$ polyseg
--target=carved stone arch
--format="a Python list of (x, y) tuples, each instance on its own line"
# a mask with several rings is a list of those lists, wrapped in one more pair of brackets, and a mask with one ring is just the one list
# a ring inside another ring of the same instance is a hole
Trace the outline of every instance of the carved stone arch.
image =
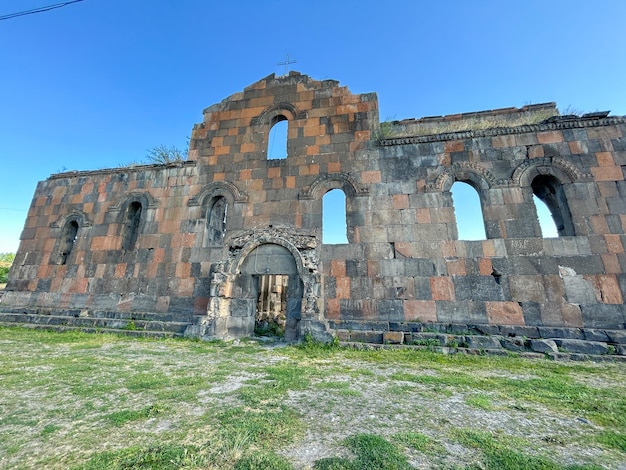
[(139, 203), (145, 208), (152, 209), (158, 207), (158, 200), (147, 191), (143, 192), (134, 191), (118, 199), (116, 203), (109, 207), (109, 212), (115, 211), (119, 211), (123, 212), (130, 205), (135, 202)]
[(274, 233), (261, 233), (255, 235), (247, 241), (237, 254), (235, 258), (230, 265), (230, 270), (229, 275), (234, 276), (240, 273), (241, 267), (246, 259), (254, 250), (263, 245), (268, 244), (273, 244), (282, 246), (288, 250), (294, 258), (296, 264), (296, 268), (301, 277), (304, 273), (305, 261), (302, 254), (298, 249), (295, 244), (283, 237), (278, 236)]
[(561, 158), (557, 157), (547, 157), (523, 161), (514, 171), (511, 178), (511, 184), (515, 186), (524, 187), (529, 187), (536, 176), (543, 175), (547, 175), (552, 176), (559, 180), (561, 184), (583, 181), (590, 179), (591, 175), (585, 174), (572, 164)]
[(86, 227), (90, 227), (91, 223), (83, 212), (78, 210), (73, 210), (62, 216), (50, 225), (51, 228), (55, 228), (57, 239), (49, 261), (50, 264), (66, 265), (74, 250), (80, 234), (80, 229)]
[(565, 185), (590, 179), (591, 175), (584, 174), (572, 164), (559, 157), (545, 157), (545, 158), (529, 160), (522, 163), (514, 171), (511, 180), (511, 184), (523, 188), (545, 204), (548, 208), (551, 214), (559, 236), (576, 236), (576, 227), (569, 204)]
[(286, 102), (280, 102), (272, 105), (267, 108), (258, 116), (251, 120), (251, 125), (267, 125), (271, 126), (280, 121), (281, 116), (288, 120), (303, 119), (307, 117), (307, 113), (299, 111), (293, 104)]
[(120, 234), (122, 241), (121, 247), (125, 252), (129, 252), (135, 249), (138, 237), (143, 232), (147, 218), (146, 213), (148, 209), (153, 209), (158, 207), (158, 201), (148, 192), (134, 191), (121, 198), (109, 208), (109, 212), (118, 212), (117, 221), (121, 227)]
[(79, 227), (88, 227), (92, 226), (92, 222), (88, 218), (85, 213), (79, 210), (73, 210), (68, 213), (61, 216), (55, 221), (50, 224), (50, 228), (60, 228), (65, 226), (68, 222), (75, 221)]
[(218, 181), (210, 183), (203, 187), (197, 195), (189, 199), (188, 206), (205, 206), (210, 200), (212, 198), (216, 196), (223, 196), (231, 203), (238, 202), (243, 203), (247, 202), (247, 195), (241, 193), (235, 185), (229, 182), (223, 181)]
[(246, 202), (247, 198), (234, 184), (224, 181), (219, 181), (210, 183), (203, 187), (199, 193), (188, 201), (188, 206), (202, 208), (196, 214), (191, 216), (199, 220), (203, 219), (205, 222), (204, 235), (198, 239), (202, 241), (202, 246), (213, 246), (217, 244), (221, 244), (226, 234), (227, 226), (227, 222), (230, 218), (228, 214), (236, 202)]
[(292, 332), (299, 331), (301, 335), (317, 324), (316, 331), (324, 331), (328, 327), (323, 321), (320, 309), (322, 288), (317, 252), (318, 244), (314, 234), (283, 228), (270, 227), (262, 230), (249, 230), (230, 237), (225, 242), (229, 247), (227, 259), (217, 263), (211, 269), (211, 285), (206, 317), (199, 319), (188, 334), (226, 338), (250, 334), (249, 314), (254, 308), (253, 303), (257, 301), (250, 296), (254, 282), (250, 273), (243, 273), (242, 268), (247, 259), (258, 248), (269, 245), (277, 245), (285, 249), (292, 256), (296, 271), (293, 275), (299, 278), (299, 299), (291, 298), (296, 304), (291, 306), (297, 308), (297, 325)]
[(457, 181), (468, 183), (478, 191), (486, 190), (500, 185), (499, 181), (486, 169), (477, 163), (472, 163), (465, 162), (461, 163), (457, 163), (448, 168), (443, 169), (436, 177), (432, 183), (427, 186), (427, 190), (439, 192), (449, 191), (453, 184)]
[(303, 188), (299, 196), (300, 199), (318, 199), (327, 192), (333, 189), (342, 189), (346, 195), (350, 197), (363, 196), (368, 194), (368, 189), (359, 185), (348, 173), (333, 173), (331, 174), (324, 174), (318, 177), (310, 186)]

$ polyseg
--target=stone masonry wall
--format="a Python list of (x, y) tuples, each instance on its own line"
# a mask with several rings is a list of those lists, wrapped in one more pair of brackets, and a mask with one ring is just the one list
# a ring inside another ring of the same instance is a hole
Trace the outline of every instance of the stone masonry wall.
[[(604, 119), (521, 126), (516, 128), (471, 131), (419, 137), (382, 140), (382, 149), (372, 150), (381, 168), (381, 181), (369, 187), (371, 209), (363, 212), (362, 252), (337, 247), (324, 259), (331, 263), (327, 285), (341, 287), (327, 302), (326, 314), (333, 328), (353, 332), (344, 338), (380, 342), (384, 330), (406, 328), (406, 323), (441, 323), (624, 329), (624, 233), (625, 185), (622, 166), (626, 161), (624, 119)], [(573, 235), (543, 240), (532, 198), (531, 182), (538, 175), (553, 175), (562, 183), (574, 225)], [(454, 181), (464, 181), (475, 187), (480, 195), (487, 241), (458, 241), (450, 187)]]
[[(626, 193), (626, 119), (602, 115), (555, 117), (553, 104), (478, 113), (483, 123), (505, 115), (503, 126), (417, 135), (405, 131), (425, 123), (406, 121), (402, 135), (395, 137), (380, 131), (376, 94), (353, 94), (333, 80), (317, 81), (295, 72), (283, 77), (269, 76), (203, 111), (205, 117), (193, 130), (187, 162), (55, 175), (37, 186), (0, 312), (118, 318), (144, 314), (165, 322), (179, 322), (190, 336), (229, 337), (250, 334), (253, 322), (257, 273), (279, 274), (280, 267), (257, 265), (261, 245), (278, 246), (270, 251), (293, 256), (300, 283), (291, 305), (292, 339), (311, 330), (323, 335), (338, 334), (343, 340), (381, 342), (393, 331), (420, 331), (421, 325), (474, 325), (522, 328), (624, 329)], [(487, 240), (459, 241), (450, 187), (456, 181), (467, 182), (479, 192)], [(322, 196), (333, 188), (345, 192), (348, 245), (322, 244)], [(561, 227), (560, 238), (542, 238), (532, 194), (536, 193), (551, 200)], [(266, 158), (271, 126), (282, 120), (288, 121), (287, 158), (274, 160)], [(546, 120), (521, 125), (516, 113), (523, 118), (545, 112)]]

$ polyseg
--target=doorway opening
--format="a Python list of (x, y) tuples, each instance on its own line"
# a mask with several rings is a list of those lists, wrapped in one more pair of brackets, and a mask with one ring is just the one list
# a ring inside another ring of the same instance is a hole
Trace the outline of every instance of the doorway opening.
[(303, 286), (294, 256), (286, 247), (276, 243), (264, 243), (251, 250), (241, 265), (240, 272), (235, 281), (234, 289), (235, 295), (232, 303), (231, 314), (231, 335), (236, 336), (256, 335), (278, 337), (290, 342), (298, 338), (299, 324), (301, 317)]
[(279, 274), (266, 274), (264, 275), (256, 276), (258, 294), (255, 318), (255, 325), (254, 330), (256, 335), (263, 336), (271, 336), (284, 337), (287, 320), (287, 296), (289, 280), (289, 275)]

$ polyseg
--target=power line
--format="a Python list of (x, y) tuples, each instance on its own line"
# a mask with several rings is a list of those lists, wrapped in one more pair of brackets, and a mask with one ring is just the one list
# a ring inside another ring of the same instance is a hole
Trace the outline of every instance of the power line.
[(44, 12), (63, 7), (71, 4), (84, 1), (85, 0), (72, 0), (61, 3), (45, 6), (33, 9), (0, 16), (0, 21), (14, 18), (27, 15)]

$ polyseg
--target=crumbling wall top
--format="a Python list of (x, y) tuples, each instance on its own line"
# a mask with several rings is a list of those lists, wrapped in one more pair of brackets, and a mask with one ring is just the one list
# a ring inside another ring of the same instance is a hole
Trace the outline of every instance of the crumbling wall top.
[(559, 114), (556, 103), (551, 102), (524, 106), (520, 108), (510, 107), (475, 112), (461, 113), (449, 115), (424, 117), (417, 119), (408, 119), (390, 122), (391, 134), (396, 135), (412, 136), (437, 134), (470, 130), (476, 130), (501, 127), (509, 127), (539, 123)]

